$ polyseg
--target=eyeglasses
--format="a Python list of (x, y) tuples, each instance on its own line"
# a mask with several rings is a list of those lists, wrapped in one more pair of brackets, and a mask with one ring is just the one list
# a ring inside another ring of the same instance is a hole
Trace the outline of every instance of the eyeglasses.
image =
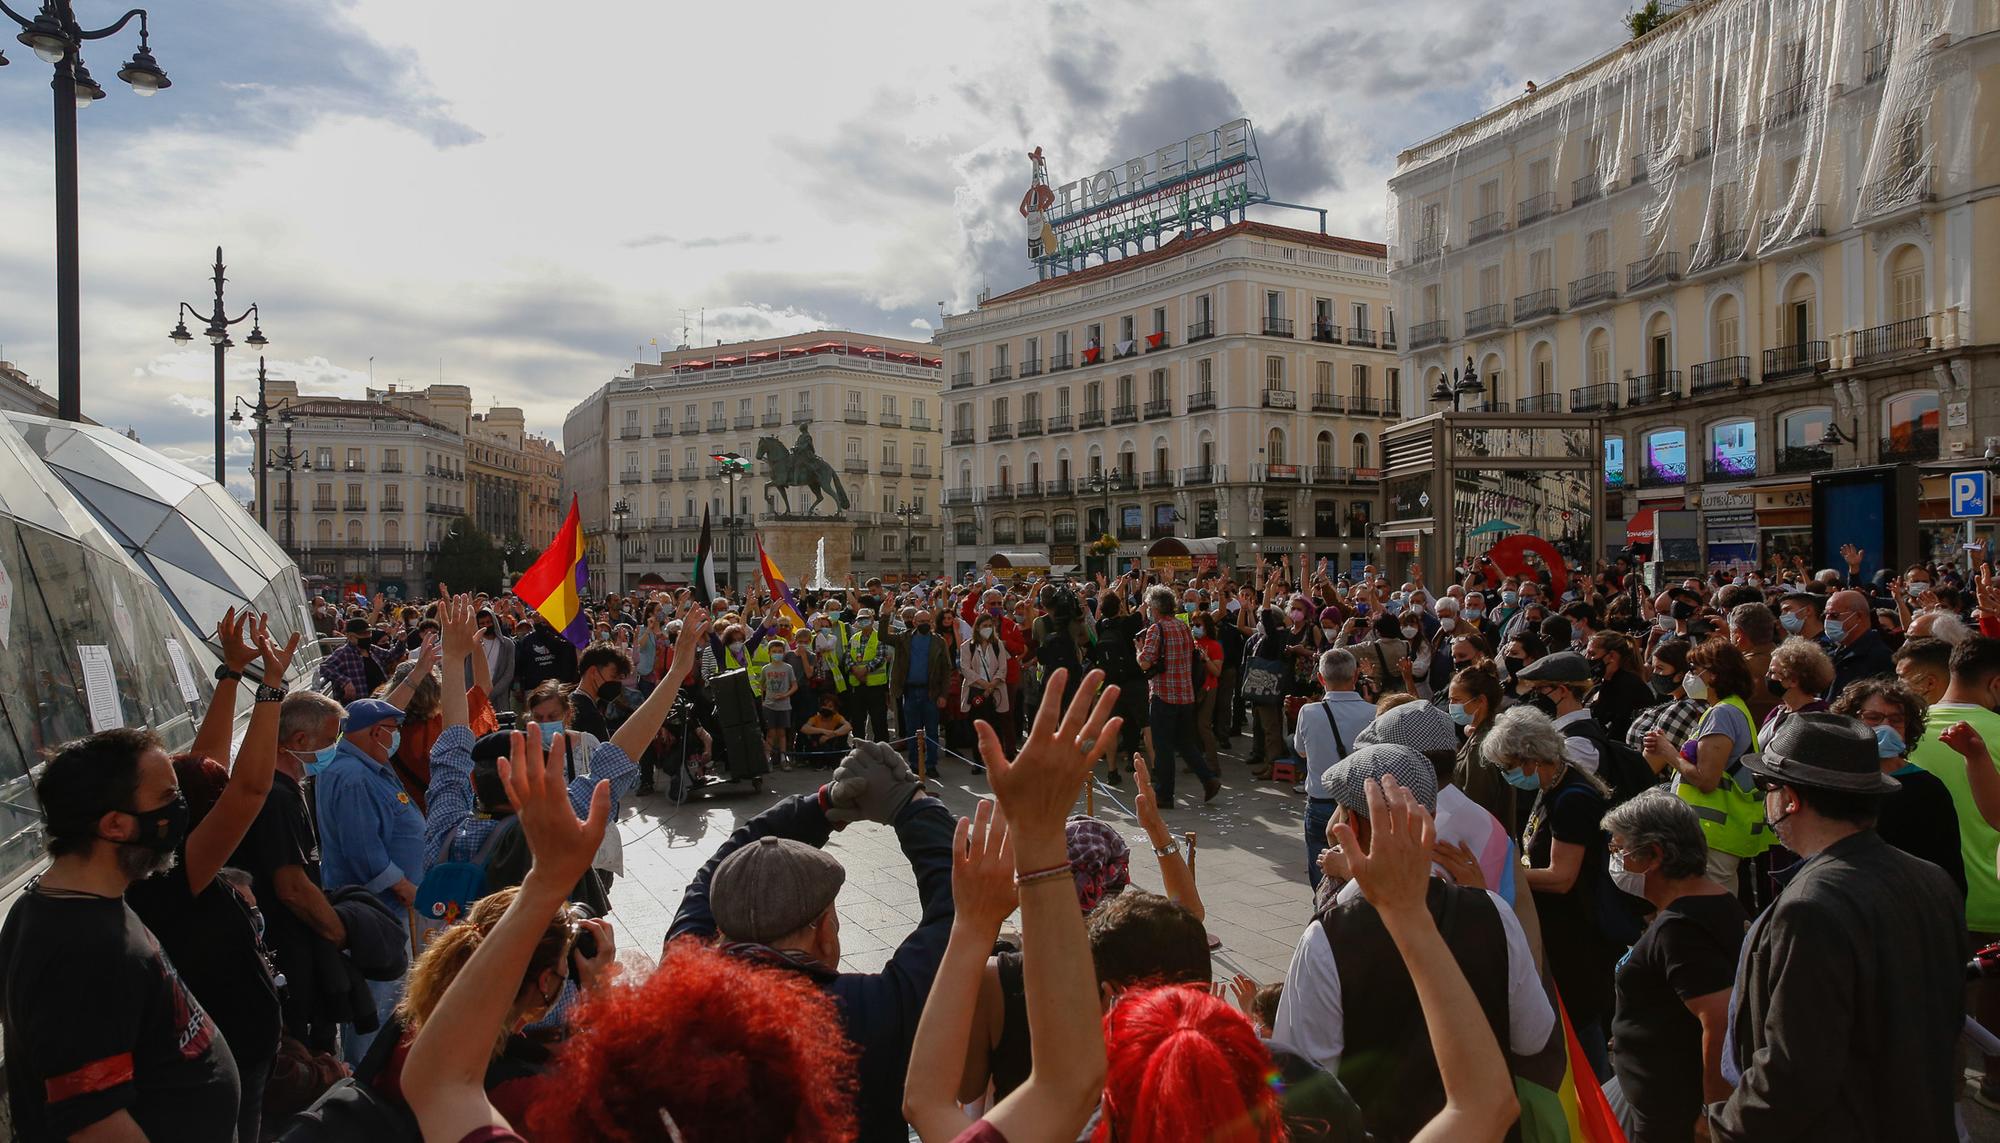
[(1753, 774), (1753, 786), (1760, 793), (1766, 793), (1782, 787), (1784, 783), (1780, 780), (1759, 774)]

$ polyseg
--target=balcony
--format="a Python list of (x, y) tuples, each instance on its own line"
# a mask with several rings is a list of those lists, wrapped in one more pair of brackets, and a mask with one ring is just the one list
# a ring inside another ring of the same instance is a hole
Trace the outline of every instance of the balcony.
[(933, 474), (931, 465), (925, 461), (918, 461), (911, 464), (909, 468), (909, 474), (912, 478), (921, 479), (929, 479)]
[(365, 500), (361, 499), (348, 499), (344, 501), (343, 510), (349, 513), (359, 513), (367, 511), (367, 504)]
[(1340, 396), (1330, 391), (1317, 391), (1313, 394), (1311, 407), (1313, 412), (1320, 413), (1340, 413), (1345, 411), (1345, 406)]
[(1052, 373), (1073, 368), (1073, 358), (1070, 352), (1064, 352), (1051, 354), (1048, 359), (1048, 371)]
[(662, 465), (655, 468), (652, 473), (653, 482), (671, 482), (673, 478), (673, 468), (669, 465)]
[(1513, 320), (1518, 323), (1556, 315), (1559, 311), (1558, 292), (1552, 288), (1545, 288), (1517, 296), (1513, 303)]
[(696, 419), (690, 418), (683, 421), (680, 426), (680, 433), (684, 435), (693, 434), (697, 434), (700, 430), (700, 422)]
[(1112, 424), (1133, 423), (1137, 421), (1137, 406), (1133, 404), (1121, 404), (1113, 407), (1110, 420)]
[(1311, 340), (1326, 344), (1339, 344), (1340, 328), (1330, 320), (1317, 319), (1312, 323), (1310, 335)]
[(312, 502), (312, 510), (318, 512), (331, 512), (335, 511), (336, 505), (334, 500), (329, 499), (317, 499)]
[(1854, 336), (1854, 361), (1856, 365), (1927, 351), (1930, 347), (1927, 318), (1917, 317), (1902, 320), (1858, 331)]
[(1569, 285), (1569, 306), (1573, 309), (1578, 307), (1617, 299), (1617, 277), (1615, 272), (1606, 270), (1572, 281)]
[(1146, 472), (1141, 475), (1141, 487), (1149, 489), (1173, 487), (1173, 474), (1171, 470), (1154, 470)]
[(781, 425), (783, 420), (783, 414), (776, 410), (768, 410), (762, 414), (760, 422), (762, 427), (775, 427)]
[(1645, 462), (1640, 463), (1637, 483), (1639, 487), (1648, 488), (1682, 486), (1687, 483), (1687, 469), (1684, 461), (1663, 463), (1657, 465)]
[(1694, 129), (1691, 133), (1685, 158), (1689, 162), (1697, 161), (1712, 154), (1714, 145), (1714, 133), (1711, 127), (1704, 125)]
[(1682, 376), (1680, 370), (1668, 370), (1655, 373), (1631, 377), (1628, 382), (1627, 408), (1636, 408), (1678, 399), (1682, 396)]
[(844, 409), (842, 415), (844, 423), (855, 425), (865, 425), (869, 422), (864, 408), (849, 407)]
[(1628, 183), (1634, 186), (1646, 184), (1650, 177), (1650, 156), (1644, 153), (1631, 155)]
[(642, 434), (638, 424), (627, 424), (621, 427), (619, 434), (619, 440), (638, 440)]
[(975, 502), (975, 489), (969, 488), (948, 488), (943, 491), (942, 503), (946, 506), (968, 505)]
[(919, 431), (926, 432), (931, 431), (932, 426), (930, 421), (926, 416), (914, 415), (909, 420), (908, 428), (913, 431)]
[(1062, 413), (1048, 417), (1048, 432), (1052, 434), (1069, 432), (1074, 430), (1074, 416), (1070, 413)]
[(1704, 240), (1691, 244), (1688, 251), (1688, 274), (1693, 275), (1734, 263), (1746, 253), (1747, 231), (1740, 229), (1712, 233)]
[(1379, 470), (1367, 468), (1354, 468), (1342, 466), (1317, 465), (1311, 469), (1311, 482), (1316, 485), (1333, 485), (1363, 483), (1373, 481), (1379, 478)]
[(1755, 456), (1729, 459), (1708, 458), (1703, 464), (1704, 481), (1722, 483), (1755, 479), (1757, 475)]
[(1355, 327), (1348, 327), (1346, 338), (1347, 345), (1374, 348), (1377, 344), (1377, 334), (1375, 330), (1369, 328)]
[(1188, 328), (1186, 340), (1191, 343), (1197, 341), (1212, 338), (1216, 335), (1215, 323), (1211, 319), (1190, 324)]
[(1886, 214), (1922, 203), (1932, 202), (1936, 197), (1932, 189), (1932, 168), (1927, 165), (1916, 165), (1893, 173), (1863, 187), (1860, 209), (1869, 214)]
[(1926, 428), (1911, 428), (1905, 432), (1892, 434), (1879, 440), (1879, 462), (1884, 463), (1911, 462), (1919, 463), (1937, 460), (1939, 448), (1939, 431), (1936, 427)]
[(1442, 235), (1437, 233), (1428, 233), (1415, 238), (1410, 242), (1406, 263), (1429, 261), (1435, 259), (1441, 254), (1443, 247)]
[(1181, 471), (1181, 483), (1183, 487), (1194, 485), (1206, 485), (1216, 483), (1223, 478), (1219, 467), (1211, 464), (1183, 467)]
[(1570, 411), (1580, 413), (1607, 412), (1617, 409), (1617, 386), (1615, 382), (1591, 385), (1573, 389), (1570, 396)]
[(878, 470), (879, 474), (888, 477), (900, 477), (903, 473), (903, 466), (900, 461), (890, 460), (883, 460), (879, 465)]
[(1106, 422), (1106, 415), (1104, 410), (1100, 408), (1087, 408), (1079, 416), (1078, 428), (1084, 430), (1103, 427)]
[(678, 479), (687, 483), (699, 479), (699, 467), (694, 464), (684, 464), (678, 471)]
[(1044, 494), (1051, 496), (1069, 496), (1074, 494), (1075, 490), (1074, 484), (1071, 478), (1067, 476), (1052, 478), (1044, 482)]
[(399, 500), (386, 499), (381, 503), (380, 512), (398, 515), (406, 510), (406, 504)]
[(1417, 323), (1411, 326), (1409, 345), (1413, 351), (1444, 343), (1450, 339), (1448, 324), (1444, 319)]
[(1389, 329), (1382, 332), (1380, 340), (1380, 348), (1387, 350), (1397, 350), (1397, 335), (1395, 330)]
[(1503, 328), (1508, 324), (1506, 303), (1495, 303), (1467, 311), (1465, 317), (1465, 331), (1467, 338), (1486, 331)]
[(636, 469), (622, 471), (619, 478), (619, 484), (636, 484), (643, 482), (643, 475), (641, 471)]
[(1214, 409), (1216, 405), (1216, 394), (1212, 388), (1204, 388), (1189, 394), (1186, 404), (1186, 411), (1190, 413)]
[(814, 410), (809, 407), (795, 408), (789, 415), (789, 423), (795, 425), (809, 423), (814, 419)]
[(974, 443), (975, 437), (975, 430), (969, 427), (961, 427), (952, 429), (948, 442), (953, 445), (965, 445)]
[(1130, 341), (1130, 348), (1123, 348), (1121, 343), (1114, 344), (1111, 360), (1120, 360), (1136, 356), (1140, 353), (1136, 338)]
[(1770, 129), (1787, 123), (1804, 113), (1808, 106), (1809, 95), (1806, 83), (1802, 81), (1773, 93), (1766, 102), (1764, 117), (1764, 128)]
[(664, 421), (654, 424), (651, 435), (655, 438), (664, 438), (673, 436), (673, 424), (669, 421)]
[(1116, 530), (1116, 538), (1121, 541), (1136, 541), (1144, 538), (1141, 526), (1137, 525), (1127, 525), (1121, 523)]
[(757, 420), (755, 415), (747, 413), (738, 413), (733, 420), (734, 429), (741, 430), (756, 428)]
[(1680, 264), (1678, 251), (1663, 251), (1649, 257), (1628, 264), (1627, 279), (1627, 290), (1636, 291), (1680, 280)]
[(1282, 483), (1300, 483), (1303, 476), (1301, 466), (1289, 464), (1269, 464), (1253, 466), (1253, 482)]
[(1039, 358), (1027, 358), (1020, 363), (1019, 376), (1024, 379), (1042, 375), (1042, 364)]
[(1715, 360), (1694, 365), (1689, 371), (1689, 395), (1697, 397), (1732, 389), (1744, 387), (1748, 384), (1750, 361), (1748, 357), (1739, 355)]
[(1782, 378), (1824, 370), (1829, 362), (1828, 345), (1824, 340), (1813, 340), (1802, 343), (1763, 350), (1762, 376), (1765, 383)]
[(868, 463), (865, 458), (851, 456), (843, 458), (842, 470), (845, 474), (866, 475), (869, 471)]
[(1809, 238), (1825, 237), (1826, 232), (1822, 217), (1823, 211), (1821, 204), (1816, 203), (1801, 207), (1796, 217), (1777, 215), (1768, 216), (1762, 221), (1760, 245), (1769, 248), (1780, 247)]
[(1562, 402), (1560, 393), (1551, 392), (1521, 397), (1515, 403), (1515, 412), (1520, 413), (1562, 413)]
[(1817, 446), (1787, 446), (1779, 449), (1775, 461), (1774, 471), (1781, 474), (1793, 474), (1829, 470), (1834, 467), (1834, 457), (1831, 449)]
[(1043, 490), (1041, 481), (1037, 480), (1019, 481), (1015, 486), (1015, 494), (1021, 498), (1032, 498), (1039, 497)]
[(1043, 423), (1040, 417), (1023, 417), (1017, 424), (1017, 435), (1022, 438), (1042, 435), (1044, 431)]
[(1864, 84), (1871, 84), (1885, 77), (1890, 62), (1893, 44), (1891, 40), (1885, 39), (1871, 47), (1864, 53)]
[(1553, 191), (1546, 191), (1520, 201), (1517, 205), (1516, 227), (1524, 227), (1554, 213), (1555, 209)]
[(1013, 431), (1011, 423), (1002, 422), (989, 425), (987, 438), (989, 442), (1009, 440), (1013, 438)]
[(400, 461), (396, 460), (384, 461), (381, 470), (382, 472), (388, 474), (401, 474), (404, 470)]
[(1347, 411), (1352, 414), (1371, 415), (1381, 415), (1384, 411), (1384, 399), (1358, 394), (1346, 398)]
[(1262, 391), (1262, 407), (1268, 408), (1293, 409), (1297, 407), (1296, 395), (1291, 390), (1267, 388)]
[(1263, 321), (1263, 335), (1290, 338), (1294, 336), (1294, 322), (1290, 319), (1267, 315)]
[(962, 371), (951, 374), (949, 389), (956, 390), (971, 388), (974, 384), (974, 375), (968, 371)]
[(880, 427), (891, 428), (902, 428), (903, 420), (900, 414), (885, 411), (878, 415), (877, 423)]
[(1505, 216), (1503, 211), (1496, 211), (1471, 220), (1468, 225), (1468, 243), (1477, 243), (1505, 231)]
[(707, 423), (708, 431), (713, 432), (725, 431), (728, 427), (726, 417), (717, 416), (709, 419)]
[(1143, 407), (1143, 417), (1148, 420), (1171, 417), (1171, 398), (1149, 399)]
[(1012, 365), (1001, 364), (993, 367), (989, 370), (989, 383), (1006, 381), (1012, 379), (1013, 375)]
[(1602, 176), (1593, 172), (1572, 181), (1571, 207), (1580, 206), (1601, 197), (1603, 191)]

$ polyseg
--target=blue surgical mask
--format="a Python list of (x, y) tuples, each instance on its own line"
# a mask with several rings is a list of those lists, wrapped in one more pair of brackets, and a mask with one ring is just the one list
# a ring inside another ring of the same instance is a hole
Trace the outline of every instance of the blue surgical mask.
[(393, 730), (387, 753), (393, 757), (399, 748), (401, 739), (400, 734), (400, 730)]
[(1190, 632), (1193, 638), (1202, 638), (1205, 633), (1204, 627), (1200, 625), (1190, 625)]
[(1541, 787), (1537, 777), (1520, 770), (1508, 770), (1503, 772), (1503, 776), (1506, 782), (1514, 788), (1526, 791), (1539, 791)]
[(1908, 749), (1902, 735), (1891, 726), (1884, 724), (1874, 727), (1874, 733), (1878, 746), (1878, 757), (1883, 758), (1901, 758)]
[(1824, 621), (1823, 629), (1825, 638), (1830, 642), (1835, 643), (1843, 642), (1847, 632), (1845, 622), (1837, 618), (1829, 618)]
[(546, 722), (538, 724), (541, 736), (543, 748), (545, 752), (552, 748), (553, 743), (558, 735), (564, 730), (561, 722)]
[(1385, 609), (1387, 613), (1393, 616), (1400, 615), (1404, 608), (1403, 602), (1398, 599), (1391, 599), (1385, 605)]
[[(333, 742), (313, 753), (311, 759), (304, 765), (308, 774), (317, 774), (328, 766), (337, 756), (340, 740), (336, 738)], [(292, 751), (296, 755), (304, 752)]]
[(1512, 591), (1503, 591), (1501, 595), (1503, 606), (1512, 608), (1517, 605), (1519, 601), (1519, 596), (1518, 592)]
[(1463, 726), (1469, 726), (1472, 722), (1472, 717), (1464, 704), (1455, 702), (1449, 704), (1449, 716), (1456, 725)]
[(1803, 629), (1804, 623), (1803, 616), (1796, 612), (1786, 612), (1781, 617), (1780, 622), (1782, 627), (1791, 634), (1799, 634)]

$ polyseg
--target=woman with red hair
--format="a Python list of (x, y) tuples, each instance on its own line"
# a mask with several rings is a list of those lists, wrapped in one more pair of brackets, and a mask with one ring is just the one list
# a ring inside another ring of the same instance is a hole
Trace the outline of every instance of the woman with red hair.
[(1108, 1068), (1099, 1117), (1092, 1139), (1099, 1142), (1146, 1143), (1191, 1140), (1237, 1143), (1266, 1143), (1286, 1138), (1276, 1091), (1271, 1083), (1272, 1056), (1246, 1018), (1223, 1000), (1197, 987), (1176, 985), (1128, 992), (1114, 1004), (1104, 1021)]

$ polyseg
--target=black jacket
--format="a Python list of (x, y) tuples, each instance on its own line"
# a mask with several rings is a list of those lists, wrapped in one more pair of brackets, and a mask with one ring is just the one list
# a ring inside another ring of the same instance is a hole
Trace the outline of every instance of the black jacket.
[[(952, 841), (957, 819), (940, 801), (918, 796), (900, 812), (894, 829), (915, 874), (923, 916), (880, 973), (838, 973), (757, 945), (731, 945), (729, 951), (806, 974), (833, 996), (849, 1038), (860, 1048), (859, 1140), (906, 1143), (909, 1131), (900, 1109), (916, 1026), (947, 943), (954, 914), (951, 885)], [(684, 935), (713, 940), (717, 930), (709, 904), (708, 888), (716, 867), (726, 855), (762, 836), (778, 836), (824, 848), (832, 828), (814, 793), (784, 799), (737, 828), (690, 882), (667, 936), (668, 944)]]
[(577, 649), (560, 633), (537, 626), (531, 633), (516, 640), (515, 647), (514, 678), (524, 694), (551, 678), (573, 685), (578, 680)]
[(1830, 702), (1838, 697), (1848, 684), (1859, 679), (1881, 676), (1895, 676), (1892, 652), (1880, 634), (1872, 629), (1863, 633), (1852, 645), (1830, 647), (1829, 652), (1835, 668), (1835, 679), (1825, 698)]
[[(347, 1022), (363, 1033), (375, 1031), (380, 1024), (368, 980), (396, 980), (403, 975), (409, 964), (409, 937), (405, 925), (376, 894), (360, 886), (347, 886), (330, 891), (327, 898), (348, 933), (348, 944), (344, 950), (323, 939), (315, 939), (313, 964), (309, 977), (317, 998), (313, 1011), (314, 1022)], [(302, 981), (287, 981), (291, 987), (308, 986)]]
[(1957, 1139), (1953, 1113), (1958, 1070), (1954, 1055), (1964, 1018), (1964, 967), (1969, 955), (1963, 898), (1939, 868), (1891, 847), (1873, 830), (1863, 830), (1804, 862), (1763, 916), (1750, 928), (1731, 1012), (1734, 1058), (1742, 1079), (1727, 1101), (1709, 1106), (1710, 1126), (1715, 1143), (1844, 1143), (1895, 1139), (1900, 1143), (1951, 1143)]

